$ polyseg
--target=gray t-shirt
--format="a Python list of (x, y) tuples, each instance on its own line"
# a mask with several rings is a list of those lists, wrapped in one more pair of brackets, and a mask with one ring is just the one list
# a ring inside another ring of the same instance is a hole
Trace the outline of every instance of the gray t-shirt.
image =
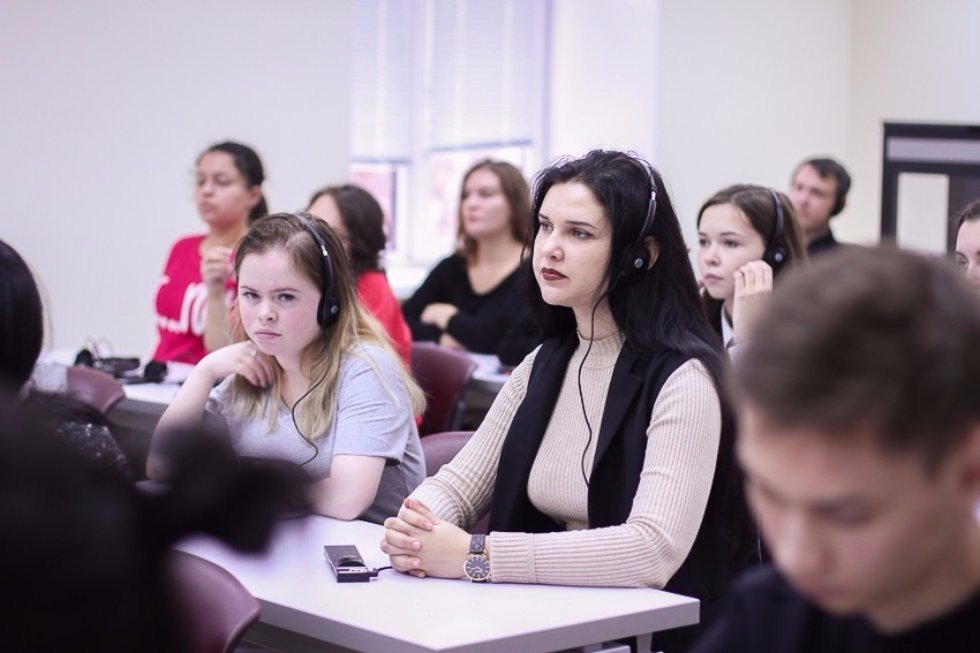
[(359, 518), (377, 523), (397, 513), (402, 502), (425, 478), (425, 466), (416, 424), (408, 394), (394, 360), (378, 346), (360, 343), (346, 354), (341, 366), (333, 420), (327, 432), (313, 439), (319, 449), (314, 458), (314, 447), (297, 430), (292, 420), (289, 407), (281, 403), (276, 427), (270, 431), (267, 419), (243, 419), (231, 413), (231, 376), (212, 390), (206, 410), (223, 418), (227, 425), (234, 448), (240, 455), (287, 460), (302, 465), (312, 480), (317, 481), (329, 476), (332, 457), (340, 454), (384, 457), (386, 462), (375, 501)]

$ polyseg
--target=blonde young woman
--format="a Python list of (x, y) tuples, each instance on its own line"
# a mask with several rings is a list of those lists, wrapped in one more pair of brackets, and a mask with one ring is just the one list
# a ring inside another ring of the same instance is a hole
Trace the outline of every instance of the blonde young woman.
[(398, 510), (400, 503), (424, 478), (424, 464), (414, 417), (423, 411), (425, 399), (378, 324), (358, 302), (345, 252), (333, 229), (308, 214), (277, 214), (258, 220), (239, 243), (235, 259), (240, 341), (207, 355), (198, 364), (160, 420), (146, 470), (151, 478), (166, 478), (167, 466), (159, 446), (169, 429), (200, 421), (206, 409), (225, 419), (235, 450), (241, 455), (288, 460), (302, 465), (313, 482), (313, 509), (320, 514), (343, 519), (359, 518), (377, 522)]

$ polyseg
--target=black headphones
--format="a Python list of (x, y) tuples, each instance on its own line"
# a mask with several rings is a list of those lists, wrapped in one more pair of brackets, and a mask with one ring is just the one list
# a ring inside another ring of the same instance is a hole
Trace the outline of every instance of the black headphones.
[(777, 192), (771, 188), (766, 188), (771, 196), (775, 206), (775, 219), (774, 226), (763, 254), (762, 260), (773, 268), (774, 273), (787, 261), (787, 252), (777, 241), (784, 228), (784, 216), (782, 203)]
[(321, 297), (317, 309), (317, 321), (321, 328), (325, 330), (333, 326), (339, 318), (340, 310), (339, 302), (334, 291), (334, 278), (332, 270), (332, 261), (324, 239), (314, 226), (312, 220), (316, 219), (308, 213), (292, 213), (313, 239), (320, 252), (322, 259), (324, 284), (321, 290)]
[[(646, 163), (639, 159), (631, 158), (635, 165), (641, 170), (650, 183), (650, 197), (643, 224), (635, 240), (627, 250), (627, 255), (620, 267), (619, 276), (614, 279), (601, 298), (592, 308), (592, 335), (594, 335), (595, 314), (601, 300), (610, 294), (614, 285), (621, 279), (635, 278), (648, 269), (650, 264), (650, 250), (645, 245), (644, 241), (652, 227), (656, 210), (656, 186), (653, 172)], [(589, 475), (586, 469), (586, 457), (594, 434), (586, 409), (582, 387), (582, 370), (594, 343), (590, 336), (588, 347), (579, 364), (577, 379), (581, 410), (588, 432), (588, 441), (583, 449), (580, 464), (580, 470), (586, 486), (590, 484)]]
[(628, 255), (623, 265), (621, 275), (625, 277), (635, 276), (647, 270), (650, 265), (650, 253), (649, 248), (645, 246), (644, 240), (648, 236), (653, 223), (656, 210), (656, 183), (652, 172), (643, 161), (634, 159), (635, 163), (643, 172), (650, 182), (650, 198), (643, 224), (635, 240), (627, 251)]

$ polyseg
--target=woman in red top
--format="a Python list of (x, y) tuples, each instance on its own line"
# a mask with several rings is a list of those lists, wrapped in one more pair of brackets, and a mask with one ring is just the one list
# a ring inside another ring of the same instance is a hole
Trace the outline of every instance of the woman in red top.
[(153, 357), (157, 360), (196, 363), (207, 353), (231, 342), (228, 321), (229, 309), (236, 287), (232, 272), (232, 249), (254, 220), (269, 213), (261, 186), (265, 176), (261, 160), (250, 147), (234, 142), (223, 142), (211, 146), (197, 159), (195, 197), (199, 214), (208, 226), (208, 233), (183, 237), (171, 249), (156, 295), (156, 312), (160, 340)]
[(411, 332), (403, 316), (400, 305), (394, 294), (380, 263), (380, 256), (386, 245), (383, 210), (371, 194), (362, 188), (351, 184), (327, 187), (315, 192), (310, 200), (307, 211), (328, 223), (335, 231), (344, 245), (350, 259), (357, 285), (358, 296), (362, 304), (380, 321), (406, 365), (410, 364), (412, 340)]

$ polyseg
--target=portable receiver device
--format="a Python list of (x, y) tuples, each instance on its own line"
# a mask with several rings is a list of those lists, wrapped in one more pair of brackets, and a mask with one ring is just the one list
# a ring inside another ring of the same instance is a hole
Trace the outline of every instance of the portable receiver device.
[(324, 545), (324, 556), (332, 567), (338, 583), (363, 582), (369, 582), (372, 578), (376, 578), (379, 572), (390, 567), (383, 567), (379, 569), (371, 569), (366, 566), (355, 545)]

